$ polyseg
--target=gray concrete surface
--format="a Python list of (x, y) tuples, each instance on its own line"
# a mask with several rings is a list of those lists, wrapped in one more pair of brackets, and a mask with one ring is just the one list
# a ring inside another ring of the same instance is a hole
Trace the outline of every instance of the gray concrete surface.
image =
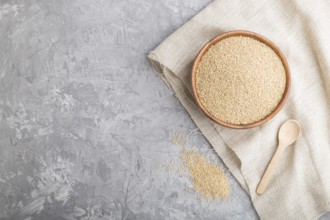
[[(176, 130), (186, 134), (191, 133), (196, 127), (169, 89), (153, 71), (146, 58), (147, 53), (207, 4), (211, 0), (166, 0), (162, 1), (148, 0), (141, 1), (129, 0), (54, 0), (0, 0), (0, 219), (197, 219), (258, 219), (249, 198), (228, 172), (232, 193), (229, 199), (207, 202), (194, 193), (184, 190), (191, 185), (190, 179), (164, 170), (164, 165), (178, 157), (179, 149), (169, 143)], [(189, 140), (189, 144), (193, 145), (210, 159), (222, 164), (202, 135), (194, 131)]]

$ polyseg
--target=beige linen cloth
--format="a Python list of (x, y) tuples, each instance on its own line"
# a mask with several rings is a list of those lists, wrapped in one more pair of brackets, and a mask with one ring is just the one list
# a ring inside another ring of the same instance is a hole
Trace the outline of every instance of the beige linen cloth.
[[(172, 34), (153, 51), (148, 55), (151, 61), (161, 74), (164, 80), (173, 90), (175, 94), (209, 142), (244, 189), (250, 195), (254, 206), (261, 219), (315, 219), (330, 209), (330, 132), (330, 3), (325, 0), (317, 0), (313, 1), (305, 0), (216, 0), (210, 4), (188, 22)], [(291, 71), (292, 85), (289, 98), (283, 110), (272, 120), (266, 124), (256, 128), (244, 130), (229, 129), (216, 124), (205, 116), (196, 105), (191, 92), (190, 78), (192, 63), (196, 55), (204, 44), (217, 35), (232, 30), (249, 30), (265, 36), (274, 42), (281, 50), (287, 58)], [(294, 118), (300, 121), (303, 129), (302, 135), (294, 145), (286, 149), (268, 187), (263, 195), (256, 195), (256, 188), (277, 146), (277, 131), (281, 124), (288, 118)]]

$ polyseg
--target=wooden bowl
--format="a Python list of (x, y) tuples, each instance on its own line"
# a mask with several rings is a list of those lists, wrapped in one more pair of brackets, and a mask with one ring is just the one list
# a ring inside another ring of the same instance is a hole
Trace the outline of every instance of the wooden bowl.
[[(262, 125), (270, 120), (281, 110), (285, 103), (288, 97), (291, 83), (289, 67), (285, 57), (284, 56), (277, 46), (268, 39), (258, 34), (252, 32), (240, 30), (233, 31), (227, 32), (216, 37), (209, 41), (200, 51), (195, 59), (192, 70), (192, 78), (191, 76), (193, 94), (198, 105), (205, 114), (214, 121), (219, 124), (226, 127), (230, 128), (243, 129), (255, 127)], [(253, 123), (247, 124), (231, 124), (223, 121), (211, 115), (204, 107), (201, 102), (197, 93), (195, 82), (196, 82), (196, 77), (198, 66), (202, 57), (207, 51), (208, 49), (216, 43), (224, 39), (233, 36), (244, 36), (253, 38), (265, 44), (271, 48), (278, 55), (282, 62), (285, 70), (286, 78), (286, 84), (284, 93), (280, 101), (277, 106), (272, 113), (267, 116), (259, 121)]]

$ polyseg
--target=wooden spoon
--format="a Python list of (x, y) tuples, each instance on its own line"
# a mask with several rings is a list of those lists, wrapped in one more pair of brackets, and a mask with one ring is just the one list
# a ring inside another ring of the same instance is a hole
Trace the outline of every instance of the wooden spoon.
[(301, 127), (297, 120), (290, 119), (290, 120), (285, 121), (281, 126), (279, 130), (278, 137), (278, 147), (269, 164), (257, 188), (257, 194), (261, 195), (262, 194), (263, 194), (268, 184), (275, 169), (279, 159), (284, 151), (286, 147), (290, 145), (296, 141), (301, 132)]

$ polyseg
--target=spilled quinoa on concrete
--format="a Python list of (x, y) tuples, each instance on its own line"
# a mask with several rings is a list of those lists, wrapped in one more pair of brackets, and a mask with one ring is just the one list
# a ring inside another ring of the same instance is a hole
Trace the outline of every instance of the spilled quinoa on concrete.
[(227, 123), (241, 125), (253, 123), (259, 121), (272, 113), (279, 103), (285, 91), (286, 79), (285, 69), (280, 58), (270, 47), (263, 43), (250, 37), (240, 36), (233, 36), (222, 40), (211, 47), (202, 57), (197, 70), (196, 79), (196, 89), (201, 103), (208, 112), (215, 117)]
[(180, 156), (180, 157), (183, 162), (185, 168), (188, 169), (188, 173), (192, 180), (194, 190), (200, 193), (201, 196), (207, 199), (229, 198), (230, 192), (230, 188), (228, 180), (221, 168), (216, 164), (207, 161), (204, 155), (198, 153), (190, 150), (182, 150)]
[(171, 172), (175, 171), (181, 176), (187, 176), (191, 179), (192, 187), (189, 191), (192, 192), (197, 192), (200, 196), (200, 197), (208, 200), (223, 199), (227, 199), (230, 195), (230, 187), (228, 179), (221, 167), (216, 163), (211, 162), (207, 160), (204, 154), (201, 154), (187, 145), (187, 139), (183, 134), (178, 133), (171, 139), (171, 143), (179, 147), (180, 151), (180, 155), (178, 160), (173, 160), (166, 164), (165, 167), (166, 171)]

